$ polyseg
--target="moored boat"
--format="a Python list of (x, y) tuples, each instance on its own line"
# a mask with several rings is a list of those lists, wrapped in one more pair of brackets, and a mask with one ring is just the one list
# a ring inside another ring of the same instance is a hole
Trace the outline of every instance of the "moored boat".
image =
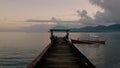
[(77, 44), (94, 44), (98, 43), (101, 44), (105, 44), (107, 42), (104, 40), (79, 40), (71, 39), (71, 42)]

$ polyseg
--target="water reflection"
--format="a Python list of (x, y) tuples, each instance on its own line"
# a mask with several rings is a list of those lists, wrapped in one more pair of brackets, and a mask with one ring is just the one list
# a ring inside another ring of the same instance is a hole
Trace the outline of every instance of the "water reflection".
[[(90, 58), (90, 61), (94, 64), (96, 64), (94, 65), (98, 68), (119, 68), (120, 66), (120, 49), (119, 51), (120, 47), (119, 45), (120, 43), (119, 39), (120, 41), (120, 33), (92, 33), (95, 34), (101, 38), (99, 39), (103, 39), (107, 41), (107, 44), (105, 45), (96, 44), (92, 45), (78, 44), (76, 44), (76, 46), (82, 53), (88, 57), (89, 60)], [(78, 35), (74, 33), (73, 36), (71, 33), (71, 38), (73, 38), (73, 37), (77, 39), (77, 37), (82, 37), (86, 34), (92, 34), (90, 33), (79, 33), (79, 35)]]
[(34, 60), (44, 48), (48, 45), (50, 41), (49, 38), (49, 34), (47, 33), (32, 33), (16, 32), (0, 32), (0, 68), (26, 68), (26, 66)]

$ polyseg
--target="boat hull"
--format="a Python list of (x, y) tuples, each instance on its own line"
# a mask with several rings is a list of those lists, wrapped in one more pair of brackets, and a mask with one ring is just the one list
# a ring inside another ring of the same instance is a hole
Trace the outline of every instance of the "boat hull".
[(105, 41), (95, 40), (77, 40), (71, 39), (71, 42), (75, 44), (94, 44), (98, 43), (101, 44), (105, 44)]

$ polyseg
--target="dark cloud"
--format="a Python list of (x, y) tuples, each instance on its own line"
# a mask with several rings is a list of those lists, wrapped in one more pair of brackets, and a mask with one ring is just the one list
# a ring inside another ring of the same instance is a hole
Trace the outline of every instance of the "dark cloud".
[(103, 9), (105, 11), (103, 12), (97, 11), (95, 17), (94, 15), (95, 19), (95, 22), (98, 23), (103, 23), (101, 24), (105, 23), (107, 24), (108, 23), (120, 23), (120, 12), (119, 14), (120, 10), (120, 6), (119, 8), (120, 4), (120, 0), (89, 0), (92, 4), (97, 6)]
[(87, 11), (86, 10), (82, 10), (82, 13), (81, 11), (80, 15), (82, 18), (87, 17)]
[(79, 17), (80, 15), (80, 21), (79, 19), (80, 23), (81, 23), (86, 26), (90, 26), (103, 25), (107, 25), (114, 24), (118, 23), (116, 24), (120, 23), (120, 12), (119, 14), (120, 10), (120, 6), (119, 8), (120, 4), (119, 5), (120, 1), (120, 0), (89, 0), (91, 4), (92, 4), (101, 8), (103, 11), (97, 11), (94, 16), (94, 18), (93, 18), (89, 16), (87, 11), (86, 10), (78, 11), (80, 10), (77, 11), (78, 15)]
[(81, 13), (78, 9), (77, 14), (78, 12), (78, 16), (80, 16), (80, 18), (79, 23), (80, 23), (84, 26), (89, 26), (87, 25), (91, 26), (96, 24), (95, 23), (93, 19), (89, 16), (88, 17), (88, 12), (86, 10), (82, 10)]

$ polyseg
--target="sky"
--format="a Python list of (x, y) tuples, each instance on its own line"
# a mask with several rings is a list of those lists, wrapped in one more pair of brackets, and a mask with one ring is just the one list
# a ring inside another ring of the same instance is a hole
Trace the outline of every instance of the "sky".
[[(95, 25), (99, 25), (103, 24), (108, 25), (115, 22), (118, 22), (119, 20), (120, 17), (119, 16), (120, 14), (110, 14), (113, 12), (119, 13), (119, 7), (116, 9), (117, 6), (119, 6), (119, 4), (117, 5), (114, 4), (119, 3), (120, 3), (120, 1), (118, 0), (0, 0), (0, 30), (15, 30), (29, 28), (35, 28), (35, 26), (39, 27), (40, 25), (41, 29), (48, 28), (51, 26), (61, 25), (65, 25), (69, 27), (79, 27)], [(105, 23), (109, 21), (111, 23)], [(113, 4), (113, 6), (109, 5), (112, 4)], [(43, 28), (41, 27), (46, 26)], [(118, 11), (116, 11), (117, 9)], [(117, 17), (115, 16), (117, 15)], [(117, 18), (118, 16), (119, 18)], [(104, 20), (105, 19), (107, 20)]]

